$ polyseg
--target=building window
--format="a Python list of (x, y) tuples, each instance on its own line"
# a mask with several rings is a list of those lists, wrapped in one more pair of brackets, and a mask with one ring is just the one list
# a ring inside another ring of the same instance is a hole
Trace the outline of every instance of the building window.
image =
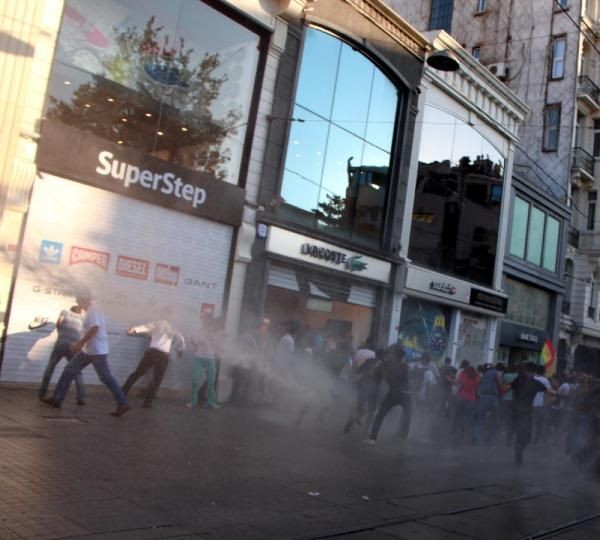
[(587, 226), (587, 230), (595, 230), (595, 222), (596, 218), (595, 218), (597, 195), (597, 191), (588, 191), (588, 203)]
[(597, 304), (598, 296), (598, 273), (594, 272), (591, 277), (590, 290), (590, 303), (588, 309), (588, 317), (595, 321), (596, 319)]
[(261, 55), (265, 54), (266, 34), (249, 23), (241, 23), (199, 0), (147, 0), (142, 3), (107, 0), (100, 2), (66, 0), (46, 101), (45, 116), (48, 120), (72, 127), (109, 141), (229, 182), (237, 183), (251, 114), (252, 92)]
[(549, 215), (520, 197), (515, 197), (513, 208), (509, 254), (541, 267), (552, 272), (556, 272), (556, 265), (560, 240), (560, 224), (559, 220)]
[(559, 37), (553, 38), (552, 43), (551, 68), (551, 79), (560, 79), (564, 77), (566, 44), (566, 38), (564, 37)]
[(503, 184), (504, 158), (476, 129), (448, 112), (427, 104), (424, 110), (423, 124), (414, 202), (414, 208), (409, 247), (409, 258), (416, 264), (488, 286), (492, 284), (496, 252)]
[(593, 157), (600, 157), (600, 119), (594, 119), (593, 122), (594, 137), (593, 140)]
[(277, 211), (286, 218), (306, 226), (318, 229), (331, 235), (373, 245), (380, 245), (384, 214), (390, 180), (390, 166), (397, 112), (399, 107), (399, 90), (370, 59), (348, 44), (329, 33), (310, 27), (306, 33), (294, 108), (292, 116), (305, 121), (292, 123), (287, 147), (281, 191), (284, 203)]
[(506, 291), (509, 297), (506, 316), (508, 320), (543, 330), (547, 329), (550, 313), (551, 297), (549, 293), (541, 289), (507, 277), (505, 284)]
[(474, 47), (472, 50), (472, 55), (476, 60), (480, 60), (481, 48), (479, 47)]
[(543, 242), (545, 213), (536, 207), (530, 207), (529, 220), (527, 233), (528, 243), (527, 241), (526, 259), (527, 261), (539, 266), (541, 265), (541, 261)]
[(486, 9), (486, 0), (477, 0), (477, 5), (476, 12), (484, 12)]
[(440, 29), (446, 30), (449, 34), (451, 31), (453, 8), (453, 0), (431, 0), (431, 9), (429, 25), (429, 30)]
[(543, 151), (557, 151), (558, 147), (560, 123), (561, 105), (559, 104), (553, 104), (545, 107), (544, 110), (543, 147)]

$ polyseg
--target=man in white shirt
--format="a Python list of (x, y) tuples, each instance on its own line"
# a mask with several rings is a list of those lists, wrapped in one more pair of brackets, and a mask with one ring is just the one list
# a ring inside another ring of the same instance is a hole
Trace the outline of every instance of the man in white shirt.
[(92, 301), (90, 293), (83, 293), (77, 296), (77, 304), (86, 312), (83, 323), (83, 329), (84, 335), (77, 341), (71, 345), (70, 351), (74, 356), (64, 369), (56, 387), (52, 398), (41, 399), (47, 404), (56, 408), (60, 408), (74, 378), (88, 365), (92, 364), (100, 380), (106, 385), (113, 395), (117, 403), (117, 409), (110, 414), (114, 416), (121, 416), (129, 410), (127, 399), (111, 373), (108, 365), (107, 358), (109, 351), (105, 320), (104, 316), (100, 308)]
[(170, 352), (172, 347), (176, 349), (180, 359), (185, 346), (185, 339), (166, 319), (129, 328), (127, 332), (128, 335), (142, 334), (151, 335), (150, 347), (146, 350), (135, 371), (130, 374), (122, 388), (125, 396), (138, 379), (151, 369), (153, 369), (153, 376), (146, 390), (142, 407), (150, 408), (166, 371)]
[[(544, 401), (544, 392), (539, 392), (534, 396), (533, 407), (533, 443), (537, 443), (541, 441), (545, 438), (548, 421), (547, 415), (548, 411)], [(545, 366), (539, 363), (536, 367), (536, 373), (533, 378), (541, 383), (542, 383), (547, 390), (551, 388), (551, 385), (549, 381), (545, 376)]]

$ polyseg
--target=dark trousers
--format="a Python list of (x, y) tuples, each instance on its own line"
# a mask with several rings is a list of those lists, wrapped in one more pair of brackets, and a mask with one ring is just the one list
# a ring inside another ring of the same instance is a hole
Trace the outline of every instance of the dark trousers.
[(154, 398), (163, 379), (168, 363), (168, 354), (153, 348), (149, 348), (145, 352), (136, 369), (130, 375), (127, 379), (122, 388), (125, 395), (127, 395), (129, 391), (136, 381), (151, 369), (153, 368), (153, 376), (144, 394), (144, 403), (150, 405)]
[(375, 417), (371, 431), (371, 439), (377, 439), (378, 433), (385, 417), (393, 407), (400, 405), (403, 409), (403, 420), (400, 435), (404, 438), (408, 437), (411, 419), (412, 406), (410, 394), (406, 393), (393, 393), (388, 392), (384, 398), (379, 408)]
[(515, 408), (513, 414), (515, 430), (515, 459), (518, 464), (522, 462), (523, 453), (527, 445), (531, 442), (532, 432), (532, 426), (533, 422), (531, 409), (521, 409)]

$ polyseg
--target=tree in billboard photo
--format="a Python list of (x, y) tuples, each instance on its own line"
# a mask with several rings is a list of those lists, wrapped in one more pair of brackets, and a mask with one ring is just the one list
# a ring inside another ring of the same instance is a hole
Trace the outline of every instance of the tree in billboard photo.
[[(228, 79), (227, 75), (214, 76), (221, 63), (219, 53), (206, 53), (197, 64), (192, 61), (194, 49), (186, 46), (185, 38), (181, 37), (175, 41), (154, 18), (150, 17), (142, 31), (133, 25), (123, 30), (115, 30), (115, 52), (103, 59), (104, 75), (85, 73), (78, 69), (72, 76), (83, 80), (67, 101), (51, 94), (46, 117), (89, 132), (118, 144), (137, 149), (155, 156), (223, 179), (227, 175), (224, 167), (230, 159), (228, 152), (221, 150), (225, 139), (235, 134), (242, 115), (239, 109), (230, 109), (222, 118), (215, 118), (213, 107)], [(62, 81), (53, 81), (58, 86)]]

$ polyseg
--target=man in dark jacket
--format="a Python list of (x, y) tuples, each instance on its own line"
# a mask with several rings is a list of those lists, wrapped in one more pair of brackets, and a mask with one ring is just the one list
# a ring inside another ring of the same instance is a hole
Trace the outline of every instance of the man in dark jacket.
[(402, 406), (403, 410), (403, 420), (400, 434), (402, 438), (407, 438), (409, 433), (410, 426), (412, 405), (409, 390), (408, 367), (404, 360), (404, 350), (398, 345), (393, 345), (386, 350), (384, 361), (380, 368), (384, 378), (388, 385), (388, 391), (381, 404), (375, 417), (368, 442), (369, 445), (375, 445), (379, 430), (385, 417), (392, 408), (398, 405)]

